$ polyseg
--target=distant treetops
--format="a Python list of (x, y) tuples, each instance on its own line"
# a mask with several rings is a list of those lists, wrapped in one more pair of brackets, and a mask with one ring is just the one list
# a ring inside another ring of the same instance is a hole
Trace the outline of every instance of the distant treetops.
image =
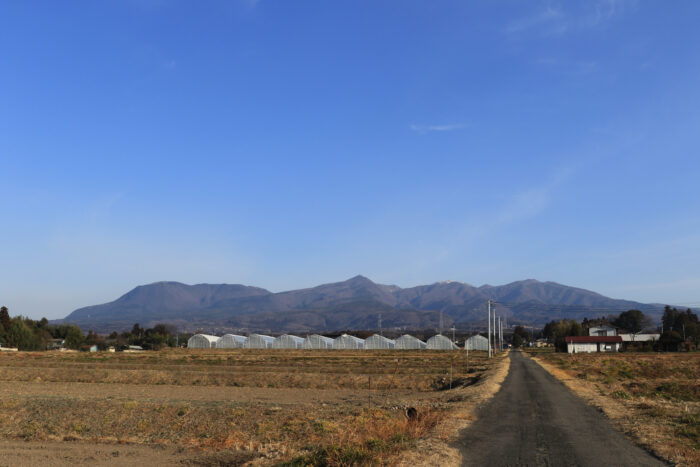
[[(0, 311), (0, 345), (21, 350), (45, 350), (59, 346), (74, 350), (85, 349), (96, 345), (101, 351), (110, 346), (125, 348), (131, 345), (138, 345), (148, 349), (157, 349), (167, 346), (174, 347), (178, 341), (173, 327), (163, 324), (159, 324), (150, 329), (141, 328), (139, 324), (135, 324), (131, 331), (126, 331), (121, 334), (114, 332), (106, 338), (89, 330), (86, 336), (78, 326), (69, 324), (51, 325), (45, 317), (37, 321), (19, 315), (11, 318), (7, 306), (1, 306)], [(53, 345), (57, 341), (60, 345)]]

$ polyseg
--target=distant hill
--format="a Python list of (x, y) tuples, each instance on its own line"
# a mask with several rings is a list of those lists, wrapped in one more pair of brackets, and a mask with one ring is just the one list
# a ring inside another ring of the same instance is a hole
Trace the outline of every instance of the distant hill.
[(426, 329), (439, 327), (442, 314), (443, 325), (478, 326), (485, 325), (487, 300), (496, 300), (498, 313), (506, 318), (510, 324), (542, 325), (548, 321), (565, 317), (577, 319), (601, 317), (634, 308), (640, 309), (658, 320), (664, 306), (609, 298), (591, 291), (550, 282), (542, 282), (530, 279), (499, 286), (484, 285), (477, 287), (465, 283), (450, 281), (409, 288), (378, 284), (361, 275), (345, 281), (321, 285), (311, 288), (274, 293), (262, 288), (241, 285), (207, 284), (188, 285), (176, 282), (161, 282), (137, 287), (113, 302), (77, 309), (61, 321), (77, 324), (83, 328), (102, 332), (127, 329), (137, 322), (146, 327), (159, 323), (171, 323), (183, 330), (203, 329), (218, 333), (228, 330), (278, 332), (303, 332), (348, 329), (377, 329), (379, 314), (384, 328)]

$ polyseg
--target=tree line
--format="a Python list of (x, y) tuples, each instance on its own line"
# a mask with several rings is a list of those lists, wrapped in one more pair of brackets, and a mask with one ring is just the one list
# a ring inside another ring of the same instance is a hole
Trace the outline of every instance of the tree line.
[(180, 341), (174, 327), (164, 324), (158, 324), (151, 328), (143, 328), (137, 322), (131, 330), (120, 333), (114, 332), (107, 336), (103, 336), (89, 330), (86, 335), (77, 325), (67, 324), (51, 325), (45, 317), (40, 320), (34, 320), (19, 315), (12, 318), (7, 307), (3, 305), (0, 309), (0, 344), (4, 347), (10, 347), (25, 351), (47, 350), (56, 346), (77, 350), (87, 350), (94, 345), (100, 350), (105, 350), (109, 347), (113, 347), (117, 350), (122, 350), (132, 346), (139, 346), (143, 348), (156, 350), (165, 347), (175, 347), (180, 342), (186, 342), (188, 335), (182, 336)]
[[(620, 330), (624, 333), (638, 334), (643, 331), (660, 332), (660, 338), (655, 342), (641, 342), (628, 344), (628, 349), (643, 351), (676, 351), (682, 348), (697, 348), (700, 343), (700, 326), (697, 315), (689, 309), (682, 311), (666, 306), (664, 312), (661, 329), (654, 329), (651, 319), (639, 310), (628, 310), (617, 315), (592, 319), (585, 318), (580, 322), (570, 319), (553, 320), (546, 324), (542, 330), (541, 335), (554, 345), (558, 351), (566, 351), (566, 337), (588, 335), (590, 327), (611, 326)], [(516, 326), (513, 338), (513, 345), (526, 342), (532, 337), (521, 327), (520, 331)]]

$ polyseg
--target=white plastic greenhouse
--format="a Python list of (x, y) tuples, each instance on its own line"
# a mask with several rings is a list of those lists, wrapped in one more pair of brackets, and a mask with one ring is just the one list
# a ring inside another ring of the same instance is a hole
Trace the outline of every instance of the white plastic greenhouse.
[(369, 350), (381, 350), (394, 349), (395, 345), (395, 341), (392, 340), (377, 334), (375, 334), (364, 340), (364, 349)]
[(272, 348), (275, 339), (271, 336), (258, 334), (250, 334), (245, 344), (245, 348), (256, 349), (263, 349)]
[(459, 348), (447, 337), (441, 334), (437, 334), (429, 339), (426, 344), (426, 348), (430, 350), (455, 350)]
[(406, 350), (412, 350), (425, 349), (427, 344), (416, 337), (406, 334), (396, 339), (395, 344), (395, 349)]
[(215, 348), (218, 338), (217, 336), (202, 334), (196, 334), (189, 338), (187, 346), (189, 348)]
[(272, 348), (281, 349), (301, 349), (304, 339), (300, 337), (292, 335), (285, 334), (278, 337), (273, 340)]
[(362, 349), (364, 345), (364, 340), (347, 334), (344, 334), (334, 339), (333, 344), (333, 349), (349, 350)]
[(228, 349), (235, 348), (244, 348), (247, 337), (233, 334), (226, 334), (219, 338), (216, 344), (216, 348), (224, 348)]
[(314, 334), (304, 339), (302, 346), (303, 349), (322, 349), (324, 350), (333, 348), (333, 344), (334, 340), (328, 337), (323, 336), (316, 334)]
[(468, 338), (465, 343), (465, 350), (477, 350), (488, 351), (488, 339), (480, 335), (475, 335)]

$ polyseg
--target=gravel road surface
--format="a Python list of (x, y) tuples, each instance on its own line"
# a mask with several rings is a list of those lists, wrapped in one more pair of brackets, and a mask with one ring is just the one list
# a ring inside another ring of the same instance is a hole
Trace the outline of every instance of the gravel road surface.
[(463, 454), (464, 465), (473, 466), (661, 466), (665, 464), (634, 444), (613, 428), (605, 416), (569, 391), (566, 387), (537, 364), (518, 350), (510, 354), (511, 362), (510, 371), (497, 395), (478, 412), (478, 420), (462, 433), (457, 446)]

